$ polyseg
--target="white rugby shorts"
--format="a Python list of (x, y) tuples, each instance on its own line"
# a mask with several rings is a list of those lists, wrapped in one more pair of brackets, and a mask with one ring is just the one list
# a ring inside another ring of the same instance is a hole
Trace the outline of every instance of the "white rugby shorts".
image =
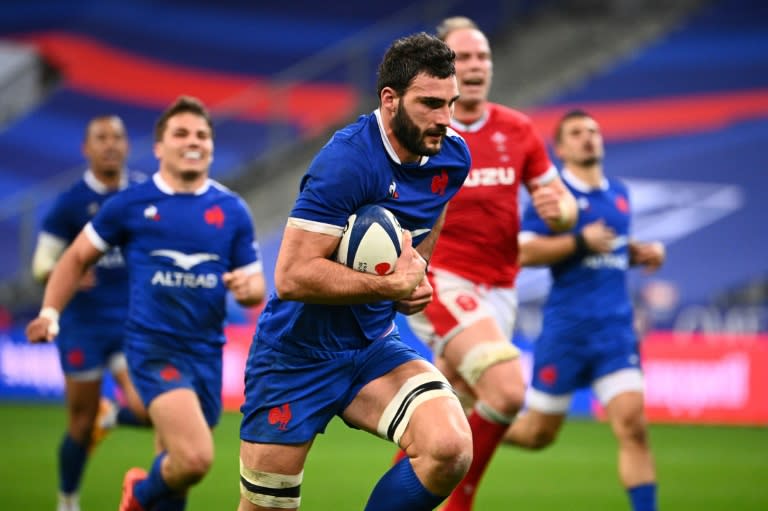
[(482, 319), (489, 318), (494, 319), (507, 339), (511, 339), (517, 314), (517, 294), (514, 287), (493, 287), (475, 283), (445, 270), (433, 269), (428, 276), (434, 291), (433, 300), (424, 311), (407, 317), (408, 323), (412, 331), (437, 354), (441, 354), (445, 343), (464, 329)]

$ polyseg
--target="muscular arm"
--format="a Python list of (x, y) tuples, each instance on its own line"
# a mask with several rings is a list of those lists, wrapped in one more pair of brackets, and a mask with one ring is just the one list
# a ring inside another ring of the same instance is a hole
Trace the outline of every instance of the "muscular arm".
[[(28, 325), (26, 331), (28, 339), (32, 342), (39, 342), (52, 339), (56, 336), (58, 313), (64, 309), (78, 288), (80, 280), (88, 268), (104, 254), (86, 236), (85, 231), (81, 231), (75, 240), (63, 253), (49, 275), (43, 299), (41, 311), (47, 311)], [(56, 326), (52, 332), (49, 328), (52, 324)]]
[(60, 311), (68, 304), (78, 287), (79, 281), (86, 270), (104, 254), (86, 236), (85, 231), (81, 231), (75, 240), (64, 252), (50, 274), (44, 295), (42, 307), (52, 307)]
[(312, 232), (288, 225), (285, 229), (275, 268), (275, 285), (277, 294), (281, 299), (335, 305), (343, 305), (367, 303), (384, 300), (399, 300), (408, 296), (423, 278), (425, 267), (424, 261), (412, 246), (410, 233), (405, 232), (403, 238), (403, 250), (393, 273), (383, 276), (373, 275), (355, 271), (329, 259), (339, 243), (339, 238), (328, 234)]

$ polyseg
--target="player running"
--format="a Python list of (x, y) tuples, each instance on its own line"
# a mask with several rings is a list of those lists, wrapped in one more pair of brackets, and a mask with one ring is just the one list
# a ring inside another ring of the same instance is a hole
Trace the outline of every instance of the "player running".
[[(128, 312), (128, 274), (121, 251), (116, 247), (103, 255), (78, 283), (78, 290), (68, 308), (62, 314), (59, 322), (61, 331), (56, 340), (60, 363), (65, 377), (65, 394), (67, 413), (67, 430), (58, 449), (58, 474), (59, 480), (58, 511), (79, 511), (79, 490), (89, 454), (110, 428), (117, 424), (143, 426), (148, 424), (148, 418), (129, 376), (123, 349), (124, 325)], [(124, 124), (118, 116), (110, 115), (91, 118), (86, 128), (82, 151), (88, 163), (88, 168), (81, 179), (60, 195), (44, 218), (32, 261), (32, 271), (36, 281), (45, 282), (62, 253), (99, 210), (105, 201), (121, 190), (144, 181), (147, 176), (126, 170), (125, 166), (129, 145)], [(120, 406), (101, 395), (103, 372), (108, 369), (121, 389), (127, 406)]]
[[(465, 473), (471, 458), (471, 436), (462, 408), (444, 377), (427, 361), (401, 341), (394, 321), (396, 309), (409, 314), (423, 309), (433, 294), (425, 275), (426, 262), (437, 238), (446, 204), (465, 180), (471, 159), (465, 143), (449, 128), (451, 109), (458, 96), (453, 51), (435, 37), (422, 33), (400, 39), (392, 43), (379, 67), (378, 82), (379, 108), (336, 133), (311, 163), (285, 229), (275, 271), (276, 293), (270, 298), (260, 318), (246, 365), (246, 396), (241, 427), (240, 511), (299, 508), (304, 465), (316, 435), (337, 415), (352, 427), (386, 438), (402, 447), (409, 455), (383, 475), (372, 490), (365, 511), (422, 511), (434, 509), (448, 494)], [(349, 215), (365, 204), (378, 204), (392, 211), (405, 230), (402, 253), (392, 274), (381, 276), (357, 272), (332, 260)]]
[(540, 449), (554, 442), (569, 409), (572, 394), (576, 389), (591, 385), (605, 410), (618, 444), (618, 467), (619, 477), (628, 494), (633, 511), (653, 511), (657, 509), (655, 467), (649, 444), (643, 405), (643, 383), (637, 339), (633, 325), (633, 313), (625, 277), (630, 266), (643, 266), (651, 272), (662, 265), (665, 258), (664, 246), (660, 242), (643, 243), (630, 239), (631, 208), (627, 188), (620, 181), (604, 176), (602, 164), (604, 153), (602, 136), (597, 122), (584, 111), (568, 112), (559, 122), (556, 133), (556, 152), (564, 164), (563, 179), (578, 201), (580, 208), (579, 221), (569, 234), (552, 233), (533, 208), (526, 211), (520, 236), (522, 265), (549, 265), (554, 282), (544, 310), (542, 333), (534, 346), (534, 364), (531, 388), (526, 400), (526, 412), (514, 422), (505, 435), (505, 441), (530, 449)]
[(519, 268), (517, 257), (517, 236), (519, 229), (518, 195), (521, 184), (531, 192), (533, 203), (546, 221), (557, 230), (571, 226), (576, 216), (575, 203), (561, 181), (528, 117), (520, 112), (488, 101), (492, 75), (491, 51), (486, 37), (470, 19), (460, 17), (446, 19), (438, 29), (438, 34), (456, 53), (457, 77), (461, 94), (450, 125), (467, 141), (472, 157), (472, 168), (462, 188), (450, 204), (441, 236), (430, 263), (429, 279), (434, 291), (434, 300), (422, 313), (409, 317), (409, 324), (416, 335), (432, 348), (436, 364), (463, 395), (469, 408), (469, 420), (473, 436), (473, 463), (464, 479), (448, 499), (444, 511), (470, 510), (481, 478), (506, 429), (522, 405), (525, 389), (518, 349), (510, 343), (517, 310), (515, 281)]
[(64, 253), (48, 279), (41, 315), (27, 326), (27, 336), (36, 341), (56, 335), (56, 315), (66, 307), (84, 271), (111, 247), (120, 246), (130, 272), (131, 292), (125, 346), (130, 373), (155, 428), (160, 449), (148, 473), (137, 467), (126, 472), (119, 511), (181, 510), (185, 507), (187, 491), (207, 474), (213, 460), (214, 447), (211, 429), (218, 423), (221, 409), (223, 327), (228, 290), (241, 305), (256, 305), (264, 298), (265, 284), (251, 216), (242, 198), (208, 177), (214, 147), (212, 122), (206, 108), (195, 98), (181, 97), (160, 116), (155, 128), (155, 155), (159, 161), (159, 170), (146, 183), (128, 189), (107, 202)]

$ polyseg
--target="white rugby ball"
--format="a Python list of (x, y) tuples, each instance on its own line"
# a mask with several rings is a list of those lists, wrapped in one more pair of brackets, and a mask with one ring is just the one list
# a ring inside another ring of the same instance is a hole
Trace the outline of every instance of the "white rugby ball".
[(389, 210), (374, 204), (370, 204), (362, 207), (349, 217), (346, 225), (337, 251), (336, 260), (357, 271), (380, 275), (385, 275), (393, 272), (402, 248), (402, 229), (396, 218)]

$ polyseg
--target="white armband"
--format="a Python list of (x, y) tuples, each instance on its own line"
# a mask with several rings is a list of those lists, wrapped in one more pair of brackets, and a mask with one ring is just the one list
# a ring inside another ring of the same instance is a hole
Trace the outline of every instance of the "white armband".
[(47, 279), (58, 259), (65, 249), (67, 245), (66, 241), (49, 233), (39, 232), (36, 248), (33, 256), (32, 267), (32, 273), (35, 279), (41, 282)]

